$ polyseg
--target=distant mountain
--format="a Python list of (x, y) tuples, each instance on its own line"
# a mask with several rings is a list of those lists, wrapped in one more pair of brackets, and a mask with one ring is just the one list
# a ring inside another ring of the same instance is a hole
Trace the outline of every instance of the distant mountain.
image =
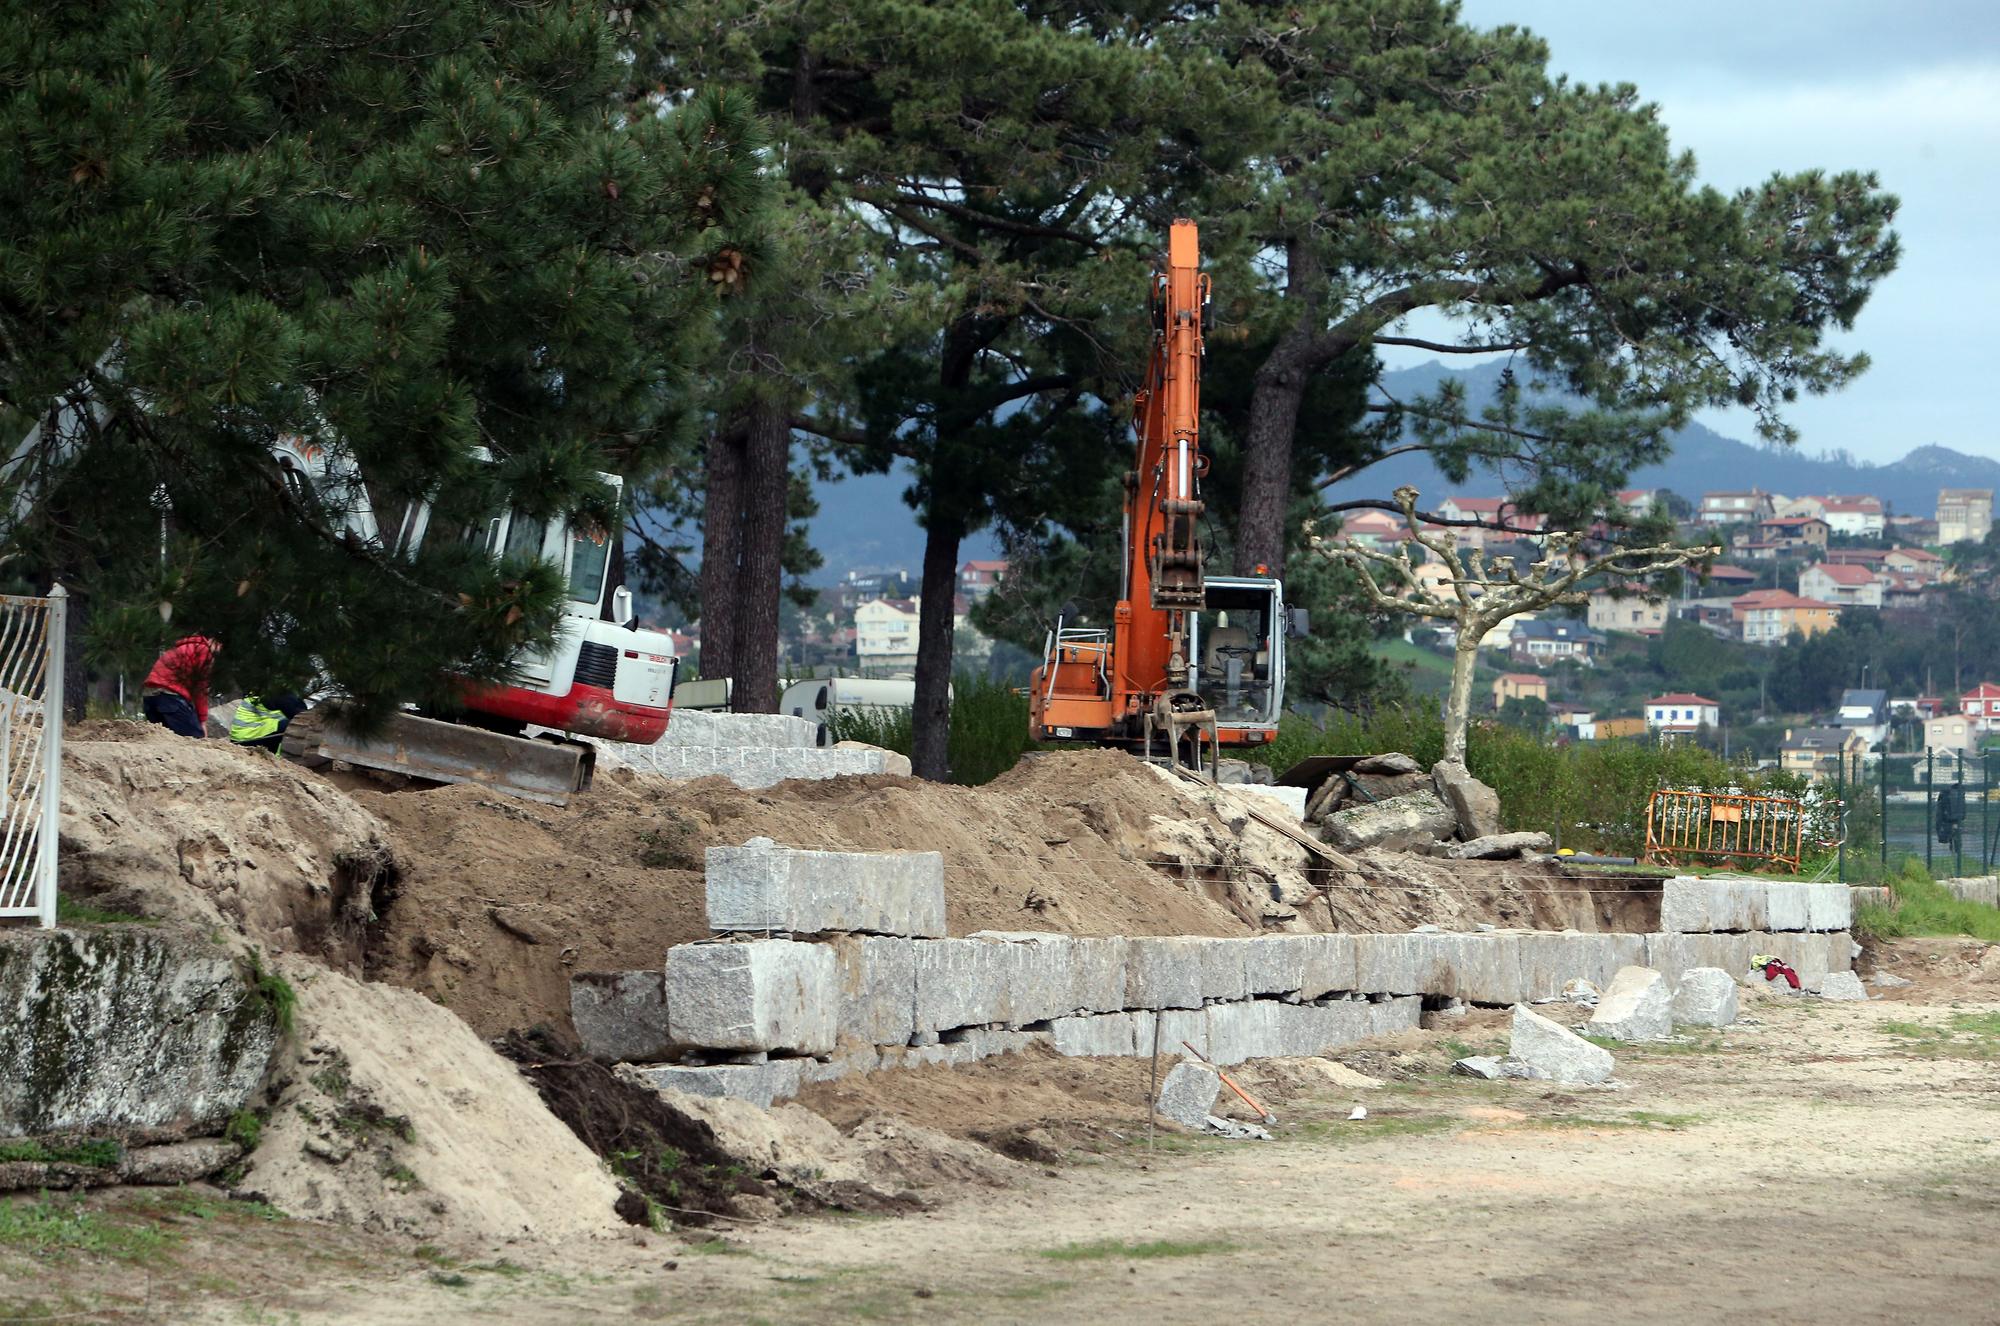
[[(1756, 487), (1790, 496), (1833, 493), (1873, 494), (1901, 514), (1933, 513), (1940, 486), (2000, 488), (2000, 460), (1968, 455), (1940, 445), (1926, 445), (1895, 462), (1872, 464), (1837, 455), (1815, 455), (1787, 448), (1741, 442), (1696, 423), (1673, 434), (1673, 453), (1665, 463), (1637, 470), (1629, 481), (1634, 488), (1668, 488), (1698, 503), (1702, 492), (1725, 487)], [(1423, 456), (1394, 457), (1327, 491), (1332, 500), (1385, 496), (1401, 483), (1412, 483), (1428, 495), (1459, 491), (1474, 495), (1495, 495), (1500, 486), (1496, 477), (1476, 474), (1463, 485), (1451, 485)], [(1474, 410), (1491, 397), (1501, 370), (1497, 363), (1458, 371), (1436, 361), (1384, 374), (1383, 385), (1395, 398), (1407, 400), (1434, 389), (1446, 378), (1455, 376), (1465, 381), (1468, 404)]]
[[(2000, 488), (2000, 459), (1970, 455), (1939, 445), (1922, 446), (1895, 463), (1879, 464), (1742, 442), (1695, 423), (1675, 434), (1673, 454), (1665, 463), (1640, 470), (1630, 480), (1633, 487), (1668, 488), (1697, 503), (1704, 490), (1753, 486), (1785, 494), (1862, 493), (1876, 495), (1901, 514), (1932, 514), (1939, 487)], [(811, 524), (811, 537), (827, 561), (816, 580), (830, 584), (849, 568), (920, 570), (924, 535), (903, 495), (910, 482), (906, 473), (844, 477), (815, 487), (822, 508)], [(1450, 485), (1424, 457), (1408, 456), (1388, 460), (1327, 491), (1332, 500), (1385, 496), (1401, 483), (1413, 483), (1429, 497), (1459, 490), (1474, 495), (1496, 495), (1501, 485), (1492, 475), (1475, 475), (1464, 485)], [(1384, 374), (1383, 386), (1400, 400), (1431, 391), (1449, 376), (1463, 378), (1472, 407), (1491, 397), (1501, 370), (1497, 363), (1459, 370), (1434, 361)], [(998, 557), (998, 545), (988, 531), (965, 540), (960, 559)]]
[[(814, 486), (821, 510), (810, 522), (810, 539), (826, 561), (813, 583), (833, 584), (849, 569), (904, 570), (916, 575), (921, 569), (925, 534), (903, 495), (911, 483), (907, 471), (886, 474), (848, 475)], [(999, 557), (997, 543), (988, 530), (968, 537), (962, 544), (959, 561)]]

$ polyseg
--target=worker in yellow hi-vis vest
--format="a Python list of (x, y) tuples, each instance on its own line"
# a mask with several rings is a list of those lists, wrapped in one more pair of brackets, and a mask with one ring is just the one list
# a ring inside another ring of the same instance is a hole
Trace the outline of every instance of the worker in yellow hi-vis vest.
[(283, 734), (292, 719), (307, 706), (296, 694), (286, 693), (276, 697), (269, 706), (257, 696), (245, 694), (234, 712), (230, 726), (230, 740), (236, 745), (261, 749), (276, 753), (279, 749)]

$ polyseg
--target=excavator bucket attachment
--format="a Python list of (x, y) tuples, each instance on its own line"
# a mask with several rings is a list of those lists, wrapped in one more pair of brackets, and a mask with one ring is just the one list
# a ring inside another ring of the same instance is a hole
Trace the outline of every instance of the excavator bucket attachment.
[(316, 713), (301, 714), (287, 729), (282, 746), (285, 755), (309, 764), (332, 760), (438, 783), (472, 783), (506, 794), (559, 806), (589, 785), (594, 764), (591, 748), (583, 743), (514, 737), (478, 728), (399, 712), (370, 736), (361, 735)]

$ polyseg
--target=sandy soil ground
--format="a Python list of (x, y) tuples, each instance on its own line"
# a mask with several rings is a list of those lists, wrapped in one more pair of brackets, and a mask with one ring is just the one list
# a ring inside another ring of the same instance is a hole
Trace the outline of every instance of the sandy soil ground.
[[(1295, 1062), (1245, 1074), (1283, 1118), (1273, 1144), (1227, 1143), (1161, 1133), (1149, 1148), (1129, 1065), (1119, 1065), (1094, 1110), (1051, 1123), (1048, 1135), (1082, 1147), (1053, 1162), (1020, 1166), (1015, 1186), (954, 1188), (929, 1212), (898, 1218), (815, 1217), (582, 1243), (448, 1249), (303, 1222), (259, 1218), (256, 1209), (146, 1194), (0, 1203), (0, 1320), (454, 1323), (1162, 1320), (1595, 1322), (1760, 1319), (2000, 1321), (2000, 1263), (1988, 1246), (2000, 1195), (2000, 1006), (1988, 985), (1976, 999), (1921, 984), (1897, 999), (1850, 1005), (1756, 999), (1739, 1028), (1620, 1052), (1617, 1089), (1482, 1083), (1441, 1073), (1450, 1056), (1500, 1043), (1499, 1015), (1474, 1017), (1343, 1057), (1384, 1080), (1379, 1087), (1341, 1087)], [(68, 1246), (22, 1235), (35, 1209), (75, 1234)], [(904, 1104), (916, 1116), (937, 1093), (913, 1079)], [(1047, 1066), (1014, 1064), (1030, 1102)], [(885, 1079), (868, 1106), (896, 1108), (897, 1084)], [(1929, 950), (1915, 945), (1900, 969), (1921, 973)]]

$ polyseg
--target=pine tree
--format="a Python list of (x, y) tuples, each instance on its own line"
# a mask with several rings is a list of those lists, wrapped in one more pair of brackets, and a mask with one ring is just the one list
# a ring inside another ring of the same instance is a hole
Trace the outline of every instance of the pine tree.
[(880, 470), (907, 461), (916, 476), (908, 496), (925, 528), (912, 763), (923, 777), (944, 777), (958, 551), (965, 536), (994, 521), (1031, 528), (1097, 491), (1099, 477), (1125, 460), (1124, 399), (1143, 359), (1119, 338), (1143, 344), (1146, 273), (1185, 184), (1237, 161), (1232, 105), (1208, 98), (1215, 75), (1191, 79), (1174, 64), (1185, 13), (1174, 5), (1022, 7), (996, 0), (939, 5), (907, 0), (811, 0), (780, 5), (750, 0), (698, 0), (677, 9), (676, 65), (698, 80), (724, 80), (759, 89), (760, 106), (781, 121), (789, 174), (803, 189), (845, 207), (869, 226), (879, 267), (902, 298), (878, 326), (887, 342), (857, 353), (852, 464)]
[[(1667, 433), (1701, 407), (1737, 404), (1752, 408), (1767, 439), (1793, 440), (1783, 407), (1799, 393), (1837, 390), (1865, 367), (1866, 358), (1826, 348), (1827, 333), (1848, 327), (1899, 253), (1890, 225), (1897, 205), (1871, 174), (1800, 172), (1730, 195), (1696, 185), (1693, 158), (1673, 152), (1655, 110), (1629, 85), (1583, 87), (1548, 74), (1546, 45), (1523, 29), (1473, 30), (1447, 0), (1233, 0), (1217, 6), (1203, 39), (1233, 72), (1237, 96), (1265, 99), (1264, 173), (1247, 193), (1252, 233), (1283, 262), (1270, 291), (1283, 306), (1271, 351), (1256, 371), (1235, 550), (1238, 569), (1280, 562), (1300, 533), (1293, 502), (1330, 474), (1354, 473), (1397, 446), (1426, 449), (1455, 481), (1478, 463), (1503, 469), (1524, 509), (1585, 519), (1630, 470), (1665, 453)], [(1523, 388), (1488, 417), (1471, 413), (1455, 391), (1417, 402), (1377, 402), (1385, 427), (1356, 431), (1346, 458), (1325, 468), (1296, 445), (1302, 395), (1315, 375), (1357, 360), (1372, 374), (1376, 345), (1409, 345), (1443, 354), (1510, 352)], [(1397, 333), (1400, 320), (1425, 309), (1448, 317), (1456, 333), (1438, 342)], [(1539, 387), (1583, 403), (1550, 405)]]
[[(563, 590), (548, 565), (491, 562), (471, 543), (434, 533), (418, 557), (396, 557), (344, 535), (340, 509), (286, 484), (269, 451), (275, 438), (301, 435), (353, 458), (378, 515), (432, 500), (435, 530), (478, 529), (498, 509), (618, 526), (600, 470), (644, 480), (683, 445), (687, 363), (713, 317), (715, 272), (743, 264), (764, 196), (753, 117), (745, 99), (703, 94), (670, 113), (631, 113), (617, 37), (601, 6), (555, 2), (494, 7), (465, 0), (115, 0), (35, 6), (0, 29), (0, 210), (0, 425), (11, 440), (46, 425), (10, 468), (5, 547), (17, 566), (60, 567), (94, 603), (92, 637), (103, 658), (132, 669), (167, 635), (198, 629), (223, 641), (222, 670), (252, 689), (296, 681), (318, 669), (362, 710), (449, 693), (448, 674), (501, 678), (522, 646), (549, 639)], [(162, 561), (157, 493), (169, 504), (170, 544)]]

